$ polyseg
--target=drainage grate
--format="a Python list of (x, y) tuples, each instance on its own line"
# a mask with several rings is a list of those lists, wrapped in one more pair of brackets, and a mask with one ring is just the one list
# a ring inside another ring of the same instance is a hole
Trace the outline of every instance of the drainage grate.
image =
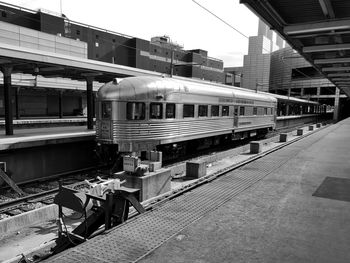
[(207, 213), (216, 209), (220, 206), (259, 181), (287, 162), (299, 152), (313, 144), (323, 136), (323, 132), (319, 132), (313, 136), (308, 137), (302, 142), (304, 147), (296, 146), (291, 145), (276, 152), (270, 154), (268, 158), (262, 158), (233, 171), (224, 176), (169, 201), (151, 211), (137, 217), (129, 221), (125, 224), (103, 235), (97, 237), (78, 246), (49, 259), (51, 263), (61, 262), (65, 263), (72, 262), (134, 262), (143, 257), (159, 246), (167, 240), (178, 233), (187, 226), (204, 216)]

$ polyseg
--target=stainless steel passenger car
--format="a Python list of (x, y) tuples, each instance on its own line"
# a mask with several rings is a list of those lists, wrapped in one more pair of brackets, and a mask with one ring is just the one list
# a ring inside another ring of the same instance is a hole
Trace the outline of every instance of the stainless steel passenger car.
[(135, 152), (155, 149), (159, 145), (171, 144), (207, 138), (218, 139), (223, 136), (230, 136), (239, 137), (259, 133), (266, 133), (269, 129), (273, 129), (275, 125), (277, 99), (266, 94), (260, 94), (240, 89), (228, 88), (218, 85), (213, 85), (170, 78), (154, 77), (130, 77), (122, 80), (118, 83), (114, 80), (102, 86), (97, 93), (97, 105), (96, 128), (97, 140), (102, 144), (109, 144), (118, 145), (118, 152)]

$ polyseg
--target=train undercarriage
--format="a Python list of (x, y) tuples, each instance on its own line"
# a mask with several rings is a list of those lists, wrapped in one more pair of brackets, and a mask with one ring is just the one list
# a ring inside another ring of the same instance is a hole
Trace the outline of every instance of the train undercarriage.
[[(169, 163), (174, 162), (185, 158), (203, 153), (214, 148), (226, 147), (227, 148), (234, 147), (243, 143), (247, 140), (264, 138), (269, 132), (270, 128), (261, 128), (263, 129), (252, 130), (214, 136), (197, 139), (159, 145), (154, 149), (148, 149), (149, 151), (154, 150), (159, 151), (163, 153), (163, 163)], [(121, 171), (123, 167), (122, 163), (123, 161), (123, 156), (128, 155), (135, 155), (141, 157), (141, 161), (145, 159), (146, 151), (136, 152), (118, 152), (118, 144), (98, 144), (96, 151), (101, 163), (110, 167), (114, 172)]]

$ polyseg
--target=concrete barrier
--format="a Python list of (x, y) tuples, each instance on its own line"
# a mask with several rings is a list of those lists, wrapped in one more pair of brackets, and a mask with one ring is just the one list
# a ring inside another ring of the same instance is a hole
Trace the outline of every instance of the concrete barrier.
[(316, 128), (320, 128), (321, 127), (321, 123), (317, 123), (316, 126)]
[(191, 179), (197, 179), (202, 177), (206, 175), (206, 162), (204, 161), (192, 161), (190, 162), (186, 162), (186, 178)]
[(315, 126), (312, 125), (308, 126), (308, 130), (311, 131), (315, 130), (314, 129), (314, 127)]
[(282, 142), (287, 142), (288, 134), (286, 133), (282, 133), (281, 132), (279, 141)]
[(140, 189), (139, 201), (144, 201), (167, 192), (171, 191), (171, 173), (170, 169), (163, 169), (163, 168), (154, 172), (150, 172), (146, 173), (142, 176), (137, 176), (133, 174), (129, 174), (125, 172), (123, 173), (118, 173), (117, 177), (121, 180), (126, 180), (126, 182), (123, 186), (127, 187)]
[(257, 141), (252, 141), (250, 144), (250, 153), (253, 154), (257, 154), (261, 152), (261, 143)]
[(58, 218), (58, 206), (54, 204), (46, 206), (31, 211), (25, 212), (21, 214), (8, 218), (0, 220), (0, 235), (11, 232), (17, 231), (22, 228), (31, 225), (41, 223)]
[(297, 129), (297, 136), (302, 136), (303, 134), (303, 129)]

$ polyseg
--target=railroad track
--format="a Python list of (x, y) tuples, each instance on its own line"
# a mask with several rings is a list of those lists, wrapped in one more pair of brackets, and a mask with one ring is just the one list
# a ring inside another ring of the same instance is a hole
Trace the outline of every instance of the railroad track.
[(23, 197), (1, 203), (0, 204), (0, 214), (6, 214), (13, 210), (20, 209), (26, 204), (29, 203), (39, 202), (43, 202), (47, 201), (51, 199), (52, 200), (54, 196), (58, 191), (58, 188), (47, 191), (44, 191), (39, 193), (27, 195)]
[[(0, 214), (5, 214), (11, 216), (21, 213), (20, 211), (24, 212), (30, 210), (34, 210), (35, 208), (29, 209), (30, 205), (37, 203), (41, 203), (44, 205), (51, 204), (55, 195), (57, 194), (58, 188), (54, 189), (40, 192), (41, 193), (29, 194), (23, 197), (17, 198), (13, 200), (2, 202), (0, 204)], [(187, 158), (192, 159), (192, 158), (196, 159), (208, 155), (212, 154), (213, 152), (203, 151), (199, 154), (203, 156), (187, 156)], [(177, 165), (181, 163), (184, 163), (188, 160), (181, 158), (181, 162), (175, 162), (177, 163), (171, 162), (163, 166), (169, 168), (169, 167)], [(212, 179), (204, 177), (193, 185), (194, 188), (197, 185)], [(71, 187), (76, 187), (85, 183), (83, 182), (77, 182), (68, 186)], [(236, 145), (237, 148), (245, 144), (249, 144), (249, 140), (244, 143)], [(275, 136), (281, 131), (277, 131), (267, 137)], [(288, 129), (283, 129), (284, 133), (294, 129), (290, 128)], [(191, 185), (186, 187), (183, 191), (187, 191), (187, 187), (192, 187)], [(218, 174), (213, 177), (216, 178), (221, 173), (215, 173)], [(219, 149), (215, 149), (216, 153), (221, 150)], [(221, 149), (223, 152), (228, 149)], [(104, 176), (107, 174), (102, 174), (100, 175)], [(96, 173), (95, 177), (98, 175)]]
[[(0, 202), (0, 215), (6, 215), (2, 218), (10, 217), (30, 210), (34, 210), (36, 208), (35, 204), (41, 203), (40, 207), (41, 206), (52, 204), (54, 196), (56, 195), (59, 190), (57, 186), (56, 188), (48, 190), (42, 190), (38, 193), (31, 194), (27, 194), (24, 196), (18, 197), (14, 199), (6, 201)], [(81, 177), (80, 180), (81, 175), (77, 175), (77, 179), (70, 178), (63, 181), (64, 185), (72, 188), (76, 188), (85, 187), (82, 185), (86, 185)], [(89, 179), (97, 177), (95, 176), (91, 176), (91, 174), (88, 178), (84, 177), (84, 179)], [(79, 182), (72, 183), (68, 183), (74, 180)], [(40, 189), (40, 186), (32, 187), (33, 188)]]

